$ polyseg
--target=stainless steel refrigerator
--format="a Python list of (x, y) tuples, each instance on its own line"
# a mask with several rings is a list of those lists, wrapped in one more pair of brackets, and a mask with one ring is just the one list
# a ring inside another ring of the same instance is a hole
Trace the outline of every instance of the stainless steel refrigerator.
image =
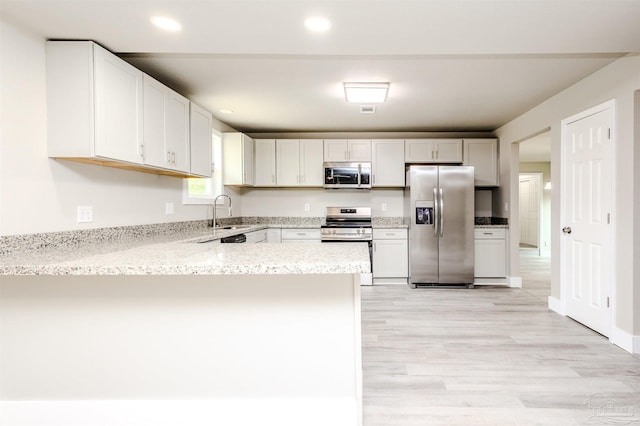
[(414, 166), (409, 167), (406, 178), (405, 201), (405, 214), (409, 222), (409, 285), (414, 288), (419, 285), (473, 285), (474, 271), (474, 168), (466, 166)]

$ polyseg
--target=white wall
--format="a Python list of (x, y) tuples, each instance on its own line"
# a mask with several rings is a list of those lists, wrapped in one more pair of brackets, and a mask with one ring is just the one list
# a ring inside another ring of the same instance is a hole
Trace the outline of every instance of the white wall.
[[(294, 188), (282, 189), (245, 188), (242, 192), (242, 211), (244, 216), (286, 216), (325, 217), (325, 206), (371, 206), (373, 217), (403, 217), (403, 189), (374, 189), (367, 191), (324, 190), (320, 188), (296, 189)], [(305, 211), (305, 204), (309, 204), (309, 211)], [(383, 204), (386, 204), (387, 210), (383, 211)]]
[[(182, 206), (182, 179), (49, 159), (47, 155), (46, 130), (47, 125), (45, 69), (45, 39), (0, 20), (0, 58), (2, 65), (0, 81), (1, 99), (0, 124), (0, 235), (8, 235), (78, 229), (205, 219), (211, 210), (204, 206)], [(89, 224), (76, 224), (76, 208), (79, 204), (93, 206), (94, 222)], [(173, 215), (165, 215), (165, 202), (172, 202), (176, 211)]]
[[(517, 168), (510, 165), (518, 163), (518, 150), (517, 143), (547, 128), (551, 129), (552, 146), (551, 159), (554, 189), (552, 193), (551, 243), (553, 253), (560, 253), (561, 184), (560, 177), (561, 152), (560, 145), (561, 120), (592, 107), (613, 99), (615, 104), (613, 177), (616, 189), (613, 208), (615, 288), (613, 328), (626, 334), (640, 335), (640, 298), (635, 283), (640, 279), (636, 265), (640, 265), (640, 253), (635, 249), (640, 233), (640, 210), (637, 205), (640, 200), (640, 174), (635, 166), (640, 160), (640, 156), (634, 148), (634, 143), (640, 143), (638, 134), (634, 132), (635, 120), (639, 119), (634, 103), (635, 90), (640, 89), (640, 56), (630, 55), (616, 61), (554, 96), (496, 131), (500, 139), (500, 180), (503, 184), (494, 198), (494, 211), (499, 211), (505, 203), (513, 203), (517, 198)], [(512, 275), (518, 273), (517, 255), (518, 240), (518, 213), (516, 208), (500, 213), (509, 216), (512, 229), (510, 242)], [(560, 298), (560, 256), (552, 256), (552, 297)]]

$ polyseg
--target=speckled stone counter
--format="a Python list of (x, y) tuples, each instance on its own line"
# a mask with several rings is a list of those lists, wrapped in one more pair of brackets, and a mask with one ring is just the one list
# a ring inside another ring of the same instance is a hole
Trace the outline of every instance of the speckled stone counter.
[(338, 244), (220, 244), (215, 242), (203, 243), (197, 241), (210, 239), (207, 234), (190, 240), (145, 245), (132, 248), (115, 245), (102, 246), (97, 254), (83, 250), (49, 251), (0, 257), (0, 275), (171, 275), (270, 274), (314, 274), (361, 273), (369, 271), (369, 257), (367, 244), (350, 245)]

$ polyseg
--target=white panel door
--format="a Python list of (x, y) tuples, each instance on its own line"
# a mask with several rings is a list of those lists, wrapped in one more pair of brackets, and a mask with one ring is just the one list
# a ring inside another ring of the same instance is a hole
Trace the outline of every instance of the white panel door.
[(520, 235), (520, 242), (535, 247), (539, 247), (540, 201), (540, 192), (541, 180), (539, 176), (524, 174), (520, 174), (520, 181), (519, 189)]
[(612, 186), (611, 173), (611, 142), (610, 138), (611, 118), (611, 111), (607, 109), (566, 124), (563, 141), (564, 147), (563, 166), (562, 224), (563, 228), (562, 245), (563, 294), (567, 315), (607, 337), (610, 331), (610, 317), (608, 303), (611, 286), (611, 229), (609, 224)]

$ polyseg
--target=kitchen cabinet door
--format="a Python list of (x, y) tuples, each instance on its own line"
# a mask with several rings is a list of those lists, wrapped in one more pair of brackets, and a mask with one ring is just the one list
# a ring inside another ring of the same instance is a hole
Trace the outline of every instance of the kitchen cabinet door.
[(212, 145), (212, 117), (210, 112), (193, 103), (190, 103), (190, 171), (192, 175), (204, 177), (211, 177), (213, 168)]
[(351, 140), (339, 139), (329, 139), (324, 141), (324, 161), (331, 162), (349, 161), (356, 162), (371, 162), (371, 139), (355, 139)]
[(190, 103), (188, 99), (173, 90), (168, 88), (167, 97), (166, 126), (166, 141), (165, 139), (167, 157), (170, 161), (169, 168), (173, 170), (190, 173), (190, 142), (189, 138), (190, 130)]
[(144, 146), (144, 164), (171, 170), (189, 172), (189, 101), (185, 98), (151, 77), (143, 75), (143, 124)]
[(435, 162), (440, 163), (462, 163), (463, 159), (463, 146), (462, 139), (439, 139), (434, 142)]
[(255, 186), (271, 187), (276, 185), (276, 143), (275, 139), (255, 139)]
[(322, 187), (324, 182), (323, 155), (323, 141), (318, 139), (303, 139), (299, 141), (300, 161), (300, 173), (301, 179), (300, 186), (313, 187)]
[(446, 163), (462, 163), (462, 139), (409, 139), (405, 141), (405, 163), (412, 163), (437, 164)]
[(463, 142), (463, 165), (474, 166), (475, 180), (475, 186), (487, 187), (498, 186), (498, 166), (497, 139), (464, 139)]
[(277, 140), (276, 145), (277, 180), (277, 186), (298, 186), (300, 183), (300, 151), (299, 140), (295, 139), (289, 140)]
[(372, 158), (372, 187), (405, 187), (404, 139), (374, 139), (371, 144)]
[(253, 186), (254, 182), (254, 143), (253, 139), (244, 134), (237, 132), (227, 132), (223, 134), (223, 166), (224, 184), (234, 186)]
[(348, 160), (358, 162), (371, 162), (371, 139), (357, 139), (355, 140), (348, 140)]
[(506, 229), (479, 228), (475, 228), (475, 247), (474, 276), (477, 278), (502, 278), (506, 277), (507, 273), (506, 263), (507, 259), (506, 242)]
[(348, 140), (344, 139), (331, 139), (329, 140), (324, 140), (324, 161), (331, 162), (348, 161)]
[(408, 277), (408, 242), (406, 229), (373, 229), (373, 278), (374, 284), (406, 284)]
[(143, 119), (143, 73), (126, 62), (97, 45), (92, 43), (94, 65), (95, 109), (95, 156), (140, 164), (142, 163)]

